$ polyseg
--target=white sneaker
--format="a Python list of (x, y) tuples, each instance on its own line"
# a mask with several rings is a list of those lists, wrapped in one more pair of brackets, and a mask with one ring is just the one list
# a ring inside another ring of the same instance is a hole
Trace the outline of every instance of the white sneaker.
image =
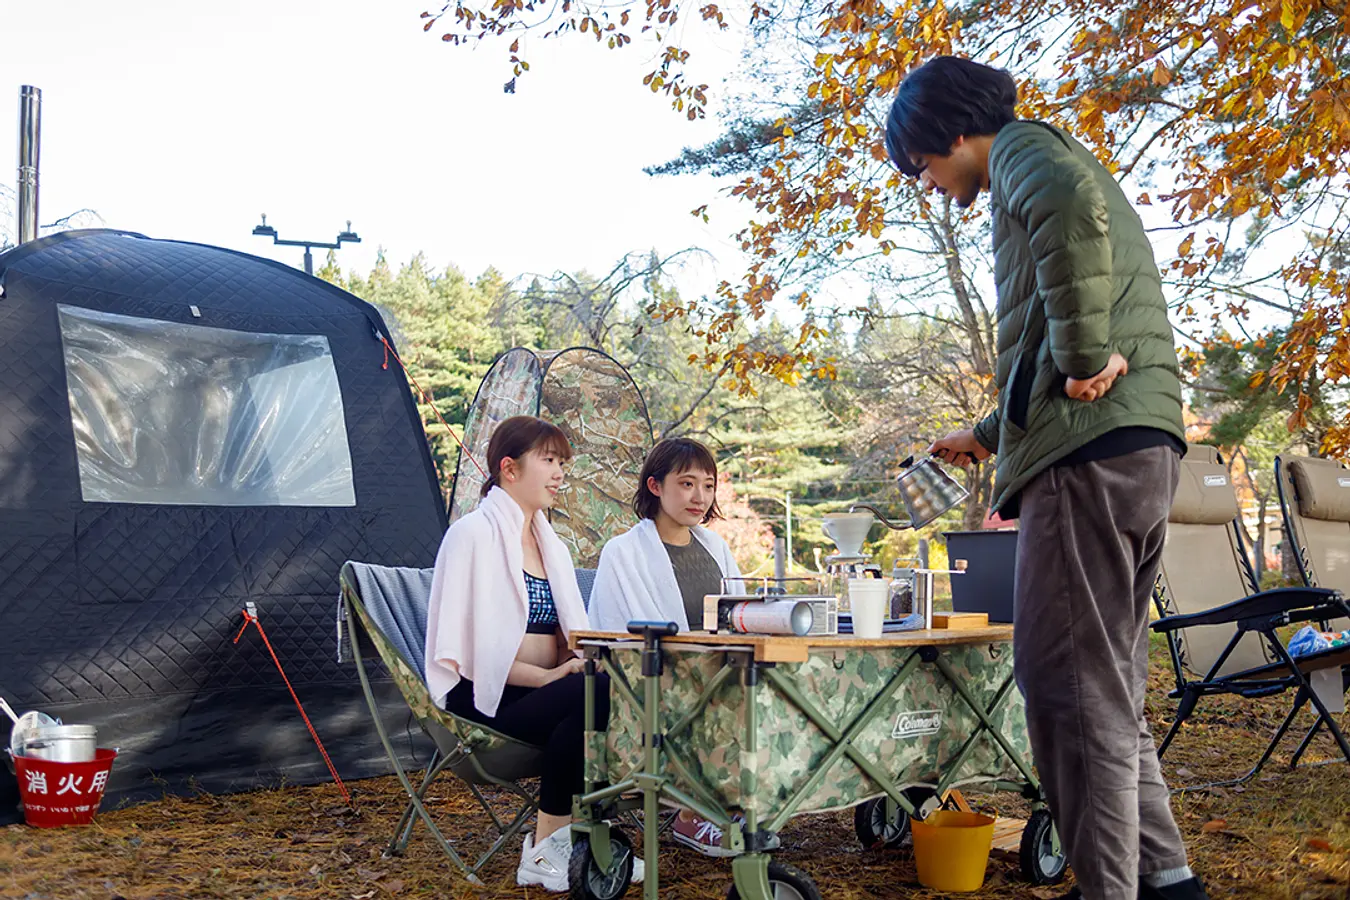
[(536, 885), (556, 894), (568, 892), (568, 869), (571, 853), (571, 827), (563, 827), (535, 846), (533, 833), (526, 836), (517, 873), (517, 884), (523, 886)]

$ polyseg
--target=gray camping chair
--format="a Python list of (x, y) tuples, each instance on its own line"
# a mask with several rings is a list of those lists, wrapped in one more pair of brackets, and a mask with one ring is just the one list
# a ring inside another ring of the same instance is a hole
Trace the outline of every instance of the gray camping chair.
[[(1284, 626), (1350, 614), (1350, 609), (1340, 591), (1314, 587), (1258, 591), (1243, 541), (1239, 507), (1226, 469), (1214, 447), (1192, 444), (1182, 462), (1179, 486), (1169, 516), (1168, 532), (1154, 598), (1160, 617), (1151, 627), (1167, 636), (1177, 685), (1169, 696), (1179, 700), (1177, 716), (1158, 749), (1161, 758), (1202, 697), (1225, 694), (1252, 699), (1295, 691), (1291, 709), (1256, 765), (1242, 777), (1205, 786), (1239, 784), (1254, 777), (1270, 758), (1299, 712), (1310, 702), (1350, 761), (1350, 744), (1310, 686), (1310, 672), (1350, 662), (1350, 650), (1291, 658), (1276, 632)], [(1295, 767), (1307, 743), (1306, 739), (1290, 764)]]
[[(350, 627), (352, 654), (376, 730), (409, 801), (386, 850), (389, 855), (402, 855), (419, 818), (443, 851), (473, 885), (483, 885), (477, 873), (514, 836), (522, 830), (538, 808), (537, 796), (519, 782), (540, 776), (544, 751), (473, 722), (451, 715), (434, 704), (425, 683), (423, 655), (432, 570), (382, 567), (349, 561), (340, 569), (341, 614)], [(434, 779), (447, 770), (464, 782), (491, 819), (499, 835), (473, 866), (469, 866), (451, 845), (424, 806), (424, 798)], [(394, 750), (380, 716), (364, 664), (363, 645), (374, 648), (418, 722), (437, 747), (419, 786), (414, 787)], [(508, 821), (500, 817), (479, 788), (489, 785), (504, 789), (520, 801)], [(576, 570), (584, 601), (588, 602), (595, 571)]]

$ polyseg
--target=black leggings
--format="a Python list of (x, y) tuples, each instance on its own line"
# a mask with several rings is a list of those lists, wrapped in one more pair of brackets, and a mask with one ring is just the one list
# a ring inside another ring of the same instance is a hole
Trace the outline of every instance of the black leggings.
[[(540, 810), (547, 815), (571, 815), (573, 796), (582, 793), (584, 777), (584, 674), (573, 673), (539, 688), (506, 685), (495, 717), (484, 716), (473, 704), (473, 683), (463, 678), (446, 697), (446, 710), (457, 716), (486, 725), (510, 737), (544, 749), (545, 756), (540, 789)], [(607, 729), (609, 707), (609, 677), (602, 673), (597, 675), (596, 719), (597, 731)]]

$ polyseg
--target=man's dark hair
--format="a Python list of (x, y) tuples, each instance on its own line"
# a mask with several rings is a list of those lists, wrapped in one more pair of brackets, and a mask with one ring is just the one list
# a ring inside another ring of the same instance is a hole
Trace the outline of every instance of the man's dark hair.
[(959, 57), (939, 56), (915, 69), (904, 79), (892, 104), (886, 125), (885, 146), (892, 163), (905, 175), (915, 178), (922, 170), (912, 162), (911, 156), (922, 154), (946, 156), (959, 137), (995, 134), (1005, 125), (1015, 120), (1016, 84), (1008, 72)]
[[(653, 478), (658, 482), (663, 482), (667, 475), (693, 471), (705, 473), (716, 479), (718, 474), (715, 458), (709, 449), (700, 442), (686, 438), (673, 438), (660, 441), (649, 453), (642, 468), (632, 506), (635, 513), (641, 518), (655, 520), (661, 508), (660, 498), (651, 492), (648, 486), (648, 479)], [(705, 515), (702, 523), (723, 517), (715, 496)]]

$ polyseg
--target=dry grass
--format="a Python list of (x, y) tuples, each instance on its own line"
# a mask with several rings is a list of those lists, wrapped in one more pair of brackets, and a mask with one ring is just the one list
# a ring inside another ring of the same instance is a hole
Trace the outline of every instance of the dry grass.
[[(404, 859), (383, 859), (380, 853), (403, 806), (396, 780), (383, 778), (353, 784), (357, 814), (345, 808), (335, 787), (290, 788), (220, 797), (175, 798), (102, 814), (92, 827), (45, 832), (14, 825), (0, 830), (0, 896), (30, 900), (181, 898), (268, 898), (274, 900), (499, 897), (542, 898), (550, 895), (514, 885), (515, 852), (504, 852), (486, 872), (487, 890), (476, 890), (460, 879), (424, 836), (416, 836)], [(1337, 900), (1350, 897), (1350, 766), (1336, 764), (1287, 772), (1287, 754), (1272, 762), (1264, 775), (1244, 788), (1178, 794), (1174, 805), (1196, 869), (1204, 876), (1212, 897)], [(785, 828), (780, 858), (812, 874), (825, 897), (841, 900), (879, 897), (929, 898), (941, 895), (919, 888), (908, 851), (863, 852), (854, 837), (850, 812), (798, 818)], [(1211, 700), (1169, 753), (1165, 769), (1170, 782), (1178, 784), (1238, 775), (1255, 760), (1286, 706), (1276, 698), (1249, 704)], [(730, 882), (730, 866), (670, 845), (662, 855), (662, 897), (677, 900), (724, 898)], [(459, 785), (446, 781), (432, 805), (444, 828), (471, 853), (485, 848), (489, 822)], [(1056, 897), (1064, 888), (1033, 888), (1020, 880), (1015, 859), (994, 857), (985, 889), (970, 897), (1023, 899)], [(1153, 722), (1167, 722), (1174, 706), (1164, 697), (1165, 672), (1156, 668), (1150, 710)], [(1017, 813), (1016, 797), (974, 797), (986, 805)], [(1321, 737), (1309, 758), (1334, 759), (1334, 744)]]

